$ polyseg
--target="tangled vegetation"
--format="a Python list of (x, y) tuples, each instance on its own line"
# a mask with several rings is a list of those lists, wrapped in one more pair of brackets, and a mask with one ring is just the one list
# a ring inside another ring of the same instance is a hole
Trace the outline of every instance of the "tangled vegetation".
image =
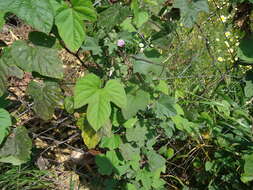
[[(253, 1), (238, 0), (73, 0), (0, 0), (0, 164), (0, 189), (81, 189), (84, 184), (92, 189), (121, 190), (207, 189), (212, 190), (252, 189), (253, 173), (253, 130), (252, 126), (253, 82), (253, 35)], [(72, 177), (66, 187), (58, 182), (66, 183), (57, 175), (60, 166), (77, 174), (81, 181), (77, 186)]]

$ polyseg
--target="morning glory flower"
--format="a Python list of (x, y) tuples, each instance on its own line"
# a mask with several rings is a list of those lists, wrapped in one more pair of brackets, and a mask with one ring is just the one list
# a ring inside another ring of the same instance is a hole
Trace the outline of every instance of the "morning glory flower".
[(117, 46), (119, 47), (123, 47), (125, 45), (125, 41), (121, 39), (120, 38), (117, 42)]

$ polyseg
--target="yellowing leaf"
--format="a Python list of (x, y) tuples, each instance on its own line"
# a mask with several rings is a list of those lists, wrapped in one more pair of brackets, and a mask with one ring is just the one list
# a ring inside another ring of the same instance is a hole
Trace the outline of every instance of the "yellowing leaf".
[(82, 132), (81, 134), (85, 145), (89, 148), (87, 149), (91, 149), (95, 148), (100, 141), (101, 140), (101, 136), (100, 133), (95, 131), (90, 125), (84, 117), (83, 117), (78, 120), (77, 124), (80, 128)]

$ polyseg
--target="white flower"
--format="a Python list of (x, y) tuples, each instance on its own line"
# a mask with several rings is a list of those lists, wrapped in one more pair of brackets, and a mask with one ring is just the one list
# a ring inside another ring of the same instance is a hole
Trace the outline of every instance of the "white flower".
[(218, 38), (216, 38), (216, 41), (219, 42), (221, 40)]
[(220, 18), (223, 23), (225, 23), (227, 19), (228, 18), (223, 15), (221, 15)]
[(234, 51), (233, 47), (232, 49), (231, 47), (229, 50), (229, 53), (233, 53)]
[(140, 48), (144, 48), (145, 45), (143, 43), (139, 43), (139, 46)]
[(229, 32), (225, 32), (225, 36), (227, 37), (231, 36), (231, 33)]

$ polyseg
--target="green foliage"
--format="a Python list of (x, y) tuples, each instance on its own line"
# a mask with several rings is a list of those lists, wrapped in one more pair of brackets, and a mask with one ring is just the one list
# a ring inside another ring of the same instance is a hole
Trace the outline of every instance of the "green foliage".
[(203, 11), (208, 13), (209, 12), (208, 3), (206, 0), (196, 0), (192, 1), (182, 0), (176, 0), (174, 5), (172, 6), (180, 9), (181, 13), (181, 19), (183, 24), (187, 27), (192, 27), (195, 22), (197, 21), (197, 17), (199, 12)]
[(253, 36), (245, 36), (241, 41), (239, 46), (238, 49), (238, 53), (237, 53), (239, 58), (244, 62), (249, 63), (253, 63), (253, 55), (252, 50), (251, 50), (253, 46), (252, 47), (253, 40)]
[(4, 11), (0, 11), (0, 30), (1, 30), (5, 22), (4, 17), (5, 16), (5, 12)]
[(29, 136), (26, 128), (22, 126), (21, 126), (14, 129), (13, 134), (12, 134), (8, 137), (6, 141), (0, 150), (0, 162), (9, 163), (13, 164), (14, 165), (19, 165), (26, 162), (30, 160), (30, 155), (32, 146), (32, 142)]
[[(30, 75), (24, 98), (32, 105), (33, 114), (43, 120), (50, 122), (54, 115), (68, 115), (79, 128), (85, 146), (89, 149), (95, 149), (101, 153), (94, 158), (99, 173), (103, 176), (105, 189), (120, 189), (161, 190), (176, 186), (179, 189), (224, 189), (247, 189), (252, 181), (252, 100), (253, 92), (252, 71), (240, 72), (230, 65), (225, 63), (217, 48), (229, 47), (230, 58), (236, 59), (230, 47), (234, 39), (232, 38), (220, 47), (212, 46), (217, 39), (208, 41), (206, 39), (210, 33), (215, 36), (217, 27), (208, 25), (215, 19), (195, 26), (206, 15), (200, 13), (219, 10), (206, 0), (177, 0), (173, 2), (161, 0), (137, 0), (109, 3), (109, 1), (66, 0), (14, 0), (6, 1), (0, 0), (0, 29), (8, 18), (6, 12), (12, 13), (37, 30), (30, 32), (28, 41), (18, 40), (2, 49), (0, 60), (0, 95), (2, 99), (12, 93), (9, 80), (25, 79), (26, 74)], [(15, 103), (0, 105), (0, 161), (18, 165), (30, 160), (31, 140), (25, 127), (16, 127), (20, 118), (16, 118)], [(72, 62), (73, 69), (88, 68), (82, 77), (76, 80), (75, 75), (69, 84), (67, 75), (68, 66), (64, 67), (57, 54), (62, 48), (79, 60), (82, 66)], [(252, 37), (245, 36), (240, 42), (237, 54), (239, 62), (252, 63)], [(197, 37), (206, 30), (210, 30), (207, 36)], [(224, 41), (230, 35), (221, 31)], [(233, 27), (222, 22), (218, 25), (224, 25), (228, 29)], [(14, 118), (12, 123), (9, 111)], [(202, 74), (208, 76), (201, 78)], [(71, 88), (66, 90), (66, 85)]]
[(4, 109), (0, 108), (0, 143), (1, 145), (6, 135), (8, 134), (9, 128), (11, 125), (12, 124), (10, 116), (8, 112)]
[(0, 3), (0, 10), (4, 11), (8, 11), (13, 13), (33, 27), (43, 32), (48, 33), (50, 32), (53, 25), (54, 16), (53, 14), (53, 10), (49, 1), (50, 0), (39, 1), (41, 0), (13, 0), (7, 1), (1, 0)]
[(61, 107), (63, 104), (63, 100), (61, 90), (58, 85), (58, 84), (54, 82), (46, 81), (45, 83), (41, 83), (33, 81), (29, 83), (28, 90), (28, 94), (33, 98), (34, 102), (34, 108), (33, 108), (36, 114), (41, 118), (45, 120), (48, 120), (52, 118), (56, 107)]
[(252, 154), (250, 155), (246, 155), (242, 158), (245, 160), (244, 168), (244, 172), (241, 177), (241, 180), (245, 183), (246, 183), (253, 180), (253, 173), (252, 171), (253, 167), (252, 162), (253, 164), (253, 156)]
[(139, 110), (145, 110), (145, 109), (150, 101), (150, 97), (149, 93), (145, 92), (144, 90), (138, 89), (134, 89), (127, 93), (127, 105), (122, 111), (123, 115), (125, 119), (129, 119), (135, 115), (136, 115)]
[(87, 104), (88, 104), (87, 113), (87, 119), (95, 131), (99, 129), (108, 122), (109, 118), (111, 114), (111, 107), (110, 102), (112, 102), (120, 108), (124, 108), (126, 105), (126, 100), (127, 102), (126, 95), (124, 89), (120, 83), (116, 80), (109, 80), (106, 84), (104, 88), (101, 88), (102, 82), (100, 78), (93, 74), (90, 74), (78, 80), (75, 89), (75, 94), (74, 98), (75, 104), (75, 108), (79, 108)]
[(130, 11), (128, 7), (121, 6), (120, 4), (115, 4), (104, 11), (100, 13), (98, 20), (98, 25), (103, 28), (107, 31), (110, 31), (113, 27), (122, 22), (130, 15)]
[(100, 141), (102, 135), (94, 130), (85, 119), (84, 117), (83, 117), (78, 120), (77, 124), (79, 127), (82, 133), (82, 136), (84, 143), (88, 148), (88, 149), (92, 149), (95, 148)]
[[(42, 75), (45, 76), (55, 78), (62, 78), (63, 76), (63, 69), (61, 61), (58, 59), (56, 50), (48, 48), (37, 46), (38, 47), (33, 47), (26, 44), (25, 42), (21, 41), (16, 41), (12, 46), (10, 52), (12, 59), (7, 61), (11, 61), (15, 60), (15, 64), (22, 69), (27, 72), (37, 72)], [(43, 67), (40, 66), (43, 65)]]

